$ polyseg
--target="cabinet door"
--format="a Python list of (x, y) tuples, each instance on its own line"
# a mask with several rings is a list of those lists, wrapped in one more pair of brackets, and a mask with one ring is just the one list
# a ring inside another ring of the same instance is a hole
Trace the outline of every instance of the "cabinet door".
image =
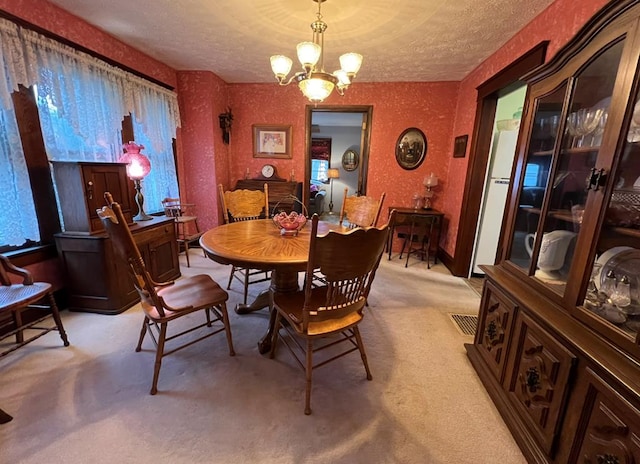
[(640, 462), (640, 412), (622, 397), (598, 376), (587, 368), (588, 386), (580, 425), (569, 461), (571, 463), (600, 464), (628, 464)]
[[(619, 36), (599, 48), (585, 64), (575, 63), (575, 72), (563, 80), (556, 78), (532, 87), (533, 113), (529, 125), (530, 130), (524, 173), (521, 177), (517, 211), (512, 236), (509, 260), (560, 297), (564, 297), (576, 253), (588, 198), (585, 180), (598, 183), (597, 175), (592, 178), (607, 125), (613, 93), (626, 41), (622, 30)], [(597, 216), (595, 211), (591, 216), (593, 225)]]
[(498, 381), (502, 383), (505, 365), (508, 353), (508, 349), (517, 308), (517, 305), (496, 288), (491, 282), (487, 282), (484, 288), (480, 311), (481, 317), (479, 327), (476, 333), (476, 344), (480, 352)]
[(177, 278), (180, 276), (177, 244), (174, 223), (172, 220), (168, 220), (154, 227), (146, 228), (141, 231), (134, 231), (134, 237), (139, 248), (146, 266), (153, 279), (159, 282), (169, 281)]
[[(640, 355), (640, 261), (640, 93), (636, 90), (628, 105), (627, 112), (628, 116), (623, 126), (619, 142), (621, 150), (609, 168), (604, 168), (596, 174), (607, 177), (606, 185), (595, 192), (603, 199), (604, 207), (603, 222), (596, 236), (595, 256), (590, 270), (591, 278), (580, 300), (583, 308), (598, 320), (613, 340), (623, 339), (635, 353)], [(640, 78), (636, 74), (634, 87), (639, 88)], [(594, 317), (587, 317), (586, 321), (593, 324)]]
[(516, 342), (512, 351), (507, 371), (510, 376), (506, 385), (508, 396), (521, 417), (546, 453), (550, 454), (561, 425), (561, 420), (568, 394), (571, 371), (576, 360), (575, 356), (529, 317), (520, 311), (517, 320), (514, 335)]
[(87, 210), (91, 225), (91, 231), (100, 231), (104, 230), (101, 222), (95, 210), (102, 208), (105, 204), (104, 192), (110, 192), (116, 202), (120, 203), (124, 215), (128, 223), (132, 223), (131, 206), (131, 183), (126, 175), (126, 165), (119, 163), (85, 163), (81, 164), (82, 176), (84, 180)]

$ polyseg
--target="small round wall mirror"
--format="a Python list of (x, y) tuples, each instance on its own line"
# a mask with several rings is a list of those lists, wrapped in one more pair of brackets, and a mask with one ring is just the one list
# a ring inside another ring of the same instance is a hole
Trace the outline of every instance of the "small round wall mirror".
[(359, 165), (359, 156), (357, 152), (351, 149), (347, 149), (344, 153), (342, 157), (342, 166), (345, 171), (353, 171), (357, 169)]
[(407, 128), (399, 137), (396, 146), (396, 159), (398, 163), (403, 169), (410, 170), (416, 169), (424, 160), (427, 152), (427, 140), (423, 132), (417, 128)]

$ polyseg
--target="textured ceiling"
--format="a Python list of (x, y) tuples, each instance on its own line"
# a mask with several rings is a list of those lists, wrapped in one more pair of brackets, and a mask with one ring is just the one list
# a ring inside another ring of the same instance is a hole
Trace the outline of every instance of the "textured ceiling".
[[(365, 57), (357, 80), (361, 82), (432, 81), (460, 80), (550, 4), (552, 0), (328, 0), (322, 6), (323, 19), (329, 25), (325, 35), (325, 69), (330, 72), (338, 68), (338, 55), (350, 51), (359, 52)], [(49, 0), (61, 7), (178, 70), (210, 70), (229, 83), (274, 82), (268, 58), (274, 54), (285, 54), (296, 62), (295, 47), (298, 42), (311, 40), (310, 24), (315, 18), (317, 2), (310, 0)]]

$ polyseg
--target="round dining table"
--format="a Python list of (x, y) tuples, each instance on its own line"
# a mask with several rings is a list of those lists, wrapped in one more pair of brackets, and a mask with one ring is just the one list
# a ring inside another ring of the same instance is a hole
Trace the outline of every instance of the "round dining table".
[[(275, 312), (273, 308), (273, 294), (294, 292), (299, 289), (298, 272), (306, 270), (309, 250), (311, 229), (310, 221), (296, 236), (282, 235), (272, 220), (266, 219), (234, 222), (218, 226), (204, 233), (200, 239), (200, 245), (208, 257), (218, 263), (259, 270), (271, 271), (271, 283), (269, 289), (260, 293), (253, 302), (247, 305), (240, 303), (234, 308), (237, 314), (246, 314), (269, 306), (271, 313), (268, 331), (258, 343), (260, 353), (267, 353), (270, 349), (275, 323)], [(337, 224), (321, 221), (318, 225), (318, 235), (322, 235), (331, 230), (348, 230)]]

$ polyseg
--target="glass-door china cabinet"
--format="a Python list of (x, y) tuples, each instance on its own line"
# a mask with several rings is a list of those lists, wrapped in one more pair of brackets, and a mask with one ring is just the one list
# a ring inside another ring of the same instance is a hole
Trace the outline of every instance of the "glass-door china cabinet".
[(640, 4), (637, 0), (610, 1), (552, 60), (525, 77), (529, 87), (519, 140), (501, 260), (496, 266), (487, 266), (478, 328), (473, 345), (467, 345), (468, 356), (530, 462), (563, 462), (606, 463), (640, 462), (640, 259)]

